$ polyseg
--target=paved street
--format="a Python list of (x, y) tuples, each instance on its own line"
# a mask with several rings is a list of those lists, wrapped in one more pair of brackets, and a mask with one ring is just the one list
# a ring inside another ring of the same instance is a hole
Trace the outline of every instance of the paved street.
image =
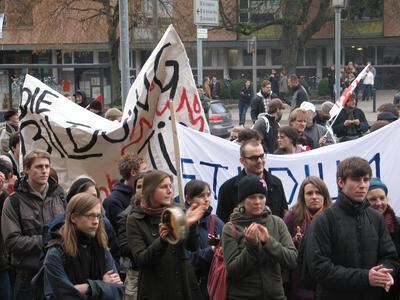
[[(377, 109), (381, 104), (386, 103), (393, 103), (393, 98), (397, 90), (377, 90), (376, 105)], [(372, 100), (368, 101), (359, 101), (357, 106), (363, 110), (369, 123), (372, 124), (372, 122), (376, 121), (376, 113), (373, 112), (373, 104)], [(227, 105), (232, 115), (234, 126), (238, 126), (239, 118), (238, 108), (236, 104)], [(286, 109), (282, 118), (281, 125), (287, 125), (288, 123), (289, 109)], [(252, 123), (250, 119), (250, 107), (246, 116), (246, 127), (251, 127)], [(320, 104), (316, 104), (316, 108), (319, 108)], [(320, 103), (320, 101), (317, 102)]]

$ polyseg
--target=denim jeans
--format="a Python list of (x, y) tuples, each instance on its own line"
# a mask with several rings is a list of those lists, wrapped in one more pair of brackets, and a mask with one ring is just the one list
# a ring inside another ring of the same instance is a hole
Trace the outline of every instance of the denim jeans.
[(369, 100), (371, 96), (372, 99), (372, 85), (368, 84), (367, 84), (365, 85), (364, 86), (364, 92), (363, 90), (362, 100)]
[(11, 300), (12, 298), (12, 291), (11, 284), (8, 272), (7, 270), (3, 271), (0, 271), (0, 287), (1, 285), (0, 292), (0, 299), (5, 300)]
[(240, 100), (238, 105), (239, 107), (239, 125), (245, 125), (246, 118), (246, 114), (249, 107), (249, 104), (245, 103), (241, 101)]
[(34, 274), (31, 276), (21, 272), (17, 271), (15, 286), (13, 298), (15, 300), (27, 300), (32, 299), (32, 297), (31, 280)]

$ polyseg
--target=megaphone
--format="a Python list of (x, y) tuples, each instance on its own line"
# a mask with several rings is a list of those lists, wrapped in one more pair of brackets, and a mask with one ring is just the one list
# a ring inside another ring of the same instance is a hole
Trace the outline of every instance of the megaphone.
[(175, 206), (176, 207), (171, 207), (164, 210), (161, 215), (161, 223), (166, 224), (169, 228), (169, 232), (166, 238), (169, 244), (176, 244), (180, 241), (184, 240), (187, 236), (186, 215), (182, 208)]

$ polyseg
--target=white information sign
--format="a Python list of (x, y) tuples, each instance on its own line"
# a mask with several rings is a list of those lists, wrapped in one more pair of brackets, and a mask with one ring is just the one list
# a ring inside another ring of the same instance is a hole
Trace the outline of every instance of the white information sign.
[(197, 25), (219, 26), (219, 4), (218, 0), (195, 0), (194, 13), (194, 23)]
[(208, 37), (208, 29), (206, 28), (197, 28), (197, 38), (200, 39), (207, 39)]

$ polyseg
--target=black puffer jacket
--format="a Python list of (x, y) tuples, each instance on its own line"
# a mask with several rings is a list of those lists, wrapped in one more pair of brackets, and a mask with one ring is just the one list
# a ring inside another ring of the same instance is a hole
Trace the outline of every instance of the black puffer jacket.
[(279, 127), (279, 123), (275, 121), (275, 117), (266, 113), (264, 114), (260, 114), (257, 120), (252, 128), (258, 132), (262, 138), (262, 142), (263, 148), (265, 153), (274, 153), (278, 147), (277, 140)]
[(395, 274), (398, 267), (396, 249), (388, 232), (383, 216), (365, 203), (356, 204), (340, 191), (337, 201), (331, 208), (335, 219), (334, 224), (330, 225), (326, 212), (322, 212), (311, 224), (309, 231), (310, 236), (307, 242), (307, 253), (311, 256), (309, 262), (310, 271), (315, 277), (317, 282), (316, 299), (366, 300), (371, 299), (380, 299), (385, 291), (381, 288), (374, 288), (369, 285), (368, 272), (372, 267), (382, 264), (388, 268), (393, 268)]

